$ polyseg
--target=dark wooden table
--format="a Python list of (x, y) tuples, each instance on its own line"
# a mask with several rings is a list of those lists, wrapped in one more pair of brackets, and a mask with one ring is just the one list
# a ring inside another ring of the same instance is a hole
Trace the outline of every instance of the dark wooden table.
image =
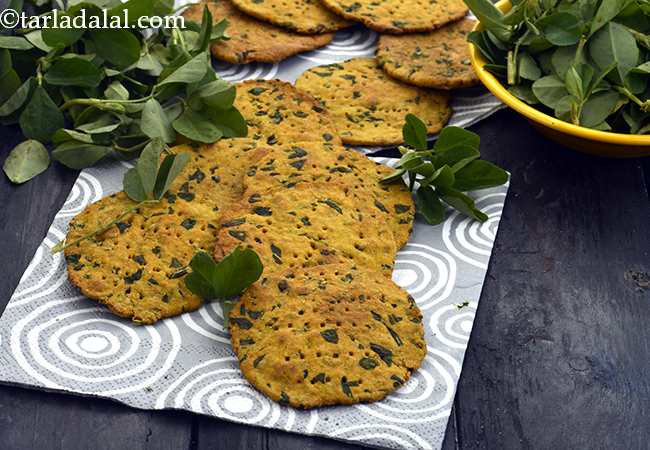
[[(647, 449), (650, 444), (650, 215), (650, 165), (649, 161), (600, 159), (571, 152), (542, 138), (523, 120), (510, 111), (503, 111), (472, 128), (481, 136), (484, 156), (509, 170), (514, 175), (464, 365), (444, 448), (635, 449)], [(244, 426), (187, 413), (139, 411), (113, 402), (0, 386), (0, 449), (224, 449), (233, 450), (350, 449), (358, 447), (333, 441)], [(75, 173), (54, 166), (31, 183), (16, 188), (0, 176), (0, 253), (4, 260), (0, 286), (0, 308), (5, 305), (76, 177)], [(2, 158), (21, 139), (15, 129), (0, 129)]]

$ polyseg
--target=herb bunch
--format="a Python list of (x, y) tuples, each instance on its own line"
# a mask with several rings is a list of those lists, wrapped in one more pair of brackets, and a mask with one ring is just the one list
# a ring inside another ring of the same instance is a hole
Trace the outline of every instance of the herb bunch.
[[(155, 31), (130, 28), (120, 29), (66, 29), (18, 30), (11, 36), (5, 29), (0, 36), (0, 124), (18, 124), (27, 140), (13, 150), (4, 167), (6, 173), (13, 182), (24, 182), (45, 170), (51, 161), (45, 145), (52, 144), (51, 158), (75, 170), (91, 166), (110, 155), (123, 159), (135, 159), (152, 140), (158, 139), (165, 143), (175, 143), (178, 134), (191, 141), (211, 143), (223, 137), (243, 136), (247, 134), (246, 122), (234, 105), (235, 87), (220, 79), (211, 68), (209, 48), (212, 42), (225, 39), (226, 20), (213, 25), (213, 18), (206, 6), (201, 24), (186, 21), (186, 29), (164, 28)], [(86, 17), (99, 16), (106, 9), (109, 17), (124, 17), (124, 10), (129, 10), (130, 25), (136, 25), (138, 18), (172, 14), (174, 1), (168, 0), (90, 0), (82, 2), (68, 2), (73, 6), (60, 13), (73, 17), (85, 10)], [(9, 7), (20, 11), (23, 1), (12, 0)], [(53, 14), (43, 6), (36, 13)]]
[(483, 31), (470, 33), (469, 38), (489, 63), (484, 67), (502, 80), (512, 94), (529, 104), (573, 124), (599, 130), (636, 134), (650, 134), (650, 2), (646, 0), (512, 0), (512, 10), (503, 15), (489, 0), (464, 0), (485, 27)]
[(483, 222), (489, 218), (477, 208), (474, 201), (466, 192), (504, 185), (509, 179), (508, 173), (494, 164), (480, 159), (480, 138), (477, 134), (458, 127), (449, 126), (442, 130), (432, 149), (428, 149), (426, 125), (415, 115), (407, 114), (403, 128), (403, 136), (406, 145), (398, 148), (403, 155), (392, 174), (382, 179), (381, 183), (392, 183), (406, 176), (411, 190), (415, 190), (418, 211), (430, 225), (436, 225), (444, 222), (446, 210), (445, 204), (474, 219)]

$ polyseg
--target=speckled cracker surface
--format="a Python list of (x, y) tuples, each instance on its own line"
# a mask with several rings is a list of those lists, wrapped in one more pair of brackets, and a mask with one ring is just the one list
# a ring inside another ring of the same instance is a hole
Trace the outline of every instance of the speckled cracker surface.
[(379, 219), (380, 213), (374, 207), (368, 206), (358, 197), (343, 186), (332, 183), (307, 183), (283, 190), (261, 193), (255, 191), (253, 182), (238, 207), (223, 219), (218, 235), (215, 251), (215, 259), (220, 259), (240, 245), (256, 250), (264, 265), (265, 274), (288, 268), (295, 268), (349, 261), (361, 266), (383, 271), (385, 275), (390, 276), (397, 251), (391, 228)]
[(310, 36), (298, 34), (256, 19), (241, 12), (228, 0), (215, 0), (188, 8), (183, 14), (187, 18), (201, 23), (203, 7), (207, 4), (216, 22), (226, 18), (229, 22), (227, 33), (231, 39), (214, 43), (211, 48), (212, 54), (218, 59), (235, 64), (244, 64), (252, 62), (278, 62), (296, 54), (318, 48), (328, 44), (333, 39), (334, 33), (329, 33)]
[(468, 9), (463, 0), (330, 0), (322, 0), (323, 4), (339, 15), (348, 19), (359, 22), (378, 32), (399, 34), (430, 31), (462, 18), (467, 14)]
[[(192, 158), (160, 203), (142, 207), (137, 212), (122, 217), (118, 223), (99, 236), (68, 247), (65, 251), (69, 279), (83, 294), (108, 306), (115, 314), (143, 324), (153, 323), (162, 318), (174, 316), (198, 308), (203, 301), (187, 290), (183, 281), (187, 264), (198, 250), (212, 251), (218, 230), (218, 222), (222, 212), (241, 196), (243, 174), (248, 166), (263, 155), (263, 150), (256, 149), (256, 143), (247, 139), (229, 139), (211, 146), (194, 148), (187, 146), (176, 147), (173, 151), (190, 153)], [(135, 205), (124, 193), (117, 193), (90, 205), (70, 222), (67, 241), (72, 242), (110, 222)]]
[(383, 398), (405, 382), (420, 365), (426, 353), (421, 313), (412, 298), (392, 281), (373, 271), (343, 264), (284, 271), (265, 278), (247, 291), (231, 314), (230, 323), (231, 339), (243, 373), (252, 385), (274, 400), (300, 408), (375, 401)]
[(310, 34), (319, 34), (338, 30), (350, 26), (351, 22), (334, 13), (322, 5), (319, 0), (233, 0), (235, 6), (245, 13), (262, 20), (299, 33)]
[(278, 144), (300, 141), (321, 141), (335, 143), (341, 143), (330, 115), (314, 98), (307, 93), (299, 91), (289, 83), (277, 80), (251, 80), (237, 84), (237, 97), (235, 101), (235, 105), (246, 119), (249, 127), (248, 137), (270, 146)]
[(415, 114), (426, 123), (428, 133), (437, 133), (448, 121), (451, 114), (448, 95), (445, 93), (411, 86), (391, 78), (381, 70), (375, 59), (361, 58), (309, 69), (298, 78), (296, 85), (299, 89), (308, 92), (318, 99), (329, 112), (343, 142), (348, 144), (365, 145), (391, 145), (403, 143), (402, 130), (404, 116), (409, 113)]
[(407, 83), (423, 87), (443, 89), (452, 89), (472, 86), (478, 84), (478, 79), (471, 66), (467, 40), (467, 36), (472, 29), (476, 22), (469, 19), (464, 19), (429, 33), (420, 33), (397, 36), (391, 35), (384, 35), (380, 36), (377, 52), (377, 57), (383, 69), (391, 76)]
[(384, 185), (379, 182), (381, 178), (392, 173), (392, 169), (372, 161), (358, 152), (339, 145), (314, 142), (297, 142), (292, 144), (274, 147), (260, 160), (255, 165), (256, 170), (248, 173), (244, 180), (244, 188), (254, 193), (258, 193), (290, 189), (301, 183), (325, 182), (343, 186), (361, 198), (363, 203), (376, 209), (377, 218), (391, 226), (395, 240), (398, 249), (404, 246), (408, 240), (412, 228), (415, 212), (412, 194), (402, 181)]

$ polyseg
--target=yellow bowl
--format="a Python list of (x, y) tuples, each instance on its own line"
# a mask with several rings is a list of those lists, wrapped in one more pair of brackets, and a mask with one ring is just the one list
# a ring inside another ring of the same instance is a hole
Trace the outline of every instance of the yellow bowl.
[[(532, 107), (508, 92), (498, 79), (483, 67), (487, 62), (481, 53), (474, 45), (470, 43), (470, 58), (474, 69), (482, 83), (501, 101), (528, 119), (539, 132), (548, 138), (562, 145), (572, 149), (591, 154), (610, 157), (631, 157), (650, 156), (650, 135), (638, 135), (624, 134), (600, 131), (574, 125), (548, 115)], [(508, 12), (511, 8), (510, 0), (502, 0), (495, 5), (503, 12)], [(478, 22), (475, 30), (480, 31), (484, 27)]]

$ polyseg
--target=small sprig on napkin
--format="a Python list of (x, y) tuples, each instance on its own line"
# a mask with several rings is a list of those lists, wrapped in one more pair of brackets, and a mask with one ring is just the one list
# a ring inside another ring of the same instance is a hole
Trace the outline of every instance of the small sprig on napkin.
[[(53, 247), (52, 252), (57, 253), (71, 246), (92, 238), (106, 231), (130, 214), (140, 212), (143, 207), (160, 202), (176, 177), (179, 175), (189, 160), (189, 153), (172, 154), (162, 140), (155, 138), (144, 148), (135, 166), (126, 173), (123, 180), (123, 188), (128, 197), (136, 203), (109, 222), (71, 242), (61, 241)], [(161, 163), (161, 156), (164, 151), (168, 153)]]
[(480, 137), (476, 134), (458, 127), (446, 127), (440, 134), (432, 149), (428, 149), (426, 125), (417, 117), (409, 113), (404, 120), (403, 133), (405, 145), (399, 147), (402, 156), (392, 174), (382, 179), (381, 183), (392, 183), (407, 176), (410, 190), (415, 190), (418, 210), (428, 223), (432, 225), (440, 224), (445, 220), (446, 204), (464, 214), (482, 222), (486, 221), (488, 217), (477, 208), (474, 201), (466, 192), (504, 185), (509, 179), (508, 173), (492, 163), (479, 159), (481, 155), (479, 151)]
[(229, 314), (236, 302), (234, 298), (259, 279), (263, 271), (263, 266), (259, 257), (256, 252), (250, 249), (243, 249), (237, 248), (217, 264), (207, 252), (198, 252), (193, 258), (190, 263), (191, 272), (185, 277), (185, 283), (188, 289), (195, 294), (207, 300), (219, 299), (223, 309), (225, 321), (227, 327)]

